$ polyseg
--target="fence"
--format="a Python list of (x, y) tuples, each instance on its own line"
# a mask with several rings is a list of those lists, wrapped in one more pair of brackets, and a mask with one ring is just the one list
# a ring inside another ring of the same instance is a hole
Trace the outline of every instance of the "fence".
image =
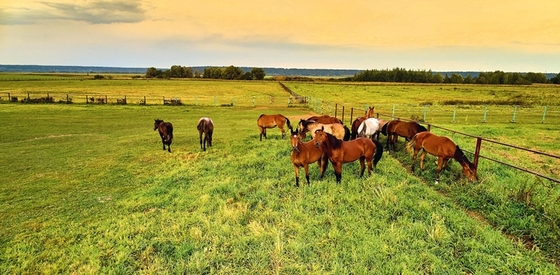
[(248, 107), (266, 106), (271, 107), (279, 107), (306, 106), (305, 98), (293, 96), (289, 97), (259, 96), (193, 96), (189, 97), (167, 96), (132, 96), (128, 95), (120, 96), (96, 95), (78, 94), (47, 94), (43, 97), (36, 94), (17, 94), (7, 93), (5, 97), (0, 97), (0, 101), (30, 103), (55, 103), (70, 104), (74, 103), (81, 104), (115, 104), (124, 105), (128, 104), (145, 105), (189, 105), (204, 106), (227, 107), (239, 106)]

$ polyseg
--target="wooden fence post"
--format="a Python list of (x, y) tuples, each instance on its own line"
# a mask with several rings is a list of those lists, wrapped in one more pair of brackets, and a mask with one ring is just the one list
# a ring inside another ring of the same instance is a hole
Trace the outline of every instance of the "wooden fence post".
[(345, 108), (346, 107), (342, 106), (342, 113), (341, 120), (344, 124), (344, 120)]

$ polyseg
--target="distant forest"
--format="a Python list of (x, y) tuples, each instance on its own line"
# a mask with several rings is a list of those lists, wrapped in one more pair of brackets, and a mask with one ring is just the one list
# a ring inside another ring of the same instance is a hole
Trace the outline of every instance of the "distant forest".
[[(193, 66), (188, 68), (193, 72), (216, 72), (216, 68), (222, 68), (222, 70), (235, 69), (237, 73), (241, 73), (240, 79), (256, 69), (264, 71), (264, 75), (273, 77), (282, 76), (297, 79), (301, 77), (306, 78), (320, 77), (333, 80), (356, 81), (397, 82), (428, 83), (469, 83), (492, 84), (520, 84), (543, 83), (553, 83), (560, 84), (560, 73), (507, 72), (498, 71), (490, 72), (411, 70), (400, 68), (377, 70), (333, 69), (310, 69), (288, 68), (267, 68), (237, 67)], [(58, 73), (90, 73), (94, 74), (111, 73), (138, 74), (146, 75), (150, 68), (138, 67), (116, 67), (80, 66), (34, 65), (0, 65), (0, 72)], [(163, 72), (171, 70), (167, 68), (157, 68)]]

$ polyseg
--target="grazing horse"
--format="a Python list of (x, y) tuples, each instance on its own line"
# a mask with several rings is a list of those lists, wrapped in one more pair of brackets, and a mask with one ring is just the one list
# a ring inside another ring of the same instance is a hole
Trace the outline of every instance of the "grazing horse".
[(351, 139), (354, 139), (358, 137), (358, 129), (362, 122), (368, 118), (372, 118), (374, 114), (374, 107), (368, 107), (368, 109), (365, 113), (365, 116), (356, 118), (352, 123), (351, 129), (352, 134), (351, 135)]
[(404, 137), (408, 142), (416, 134), (420, 132), (424, 132), (428, 130), (427, 129), (415, 121), (408, 122), (399, 120), (391, 120), (385, 124), (382, 128), (382, 133), (387, 136), (387, 150), (391, 149), (395, 150), (395, 145), (397, 141), (399, 136)]
[(277, 126), (280, 130), (282, 134), (282, 139), (283, 137), (284, 139), (285, 135), (284, 125), (287, 124), (288, 128), (291, 128), (291, 125), (289, 119), (283, 115), (279, 114), (275, 114), (271, 115), (261, 114), (258, 119), (257, 122), (260, 132), (260, 138), (261, 142), (262, 140), (263, 135), (266, 139), (266, 129), (269, 128), (273, 128)]
[(163, 150), (166, 150), (166, 144), (168, 152), (171, 152), (170, 147), (173, 137), (173, 127), (171, 123), (169, 122), (163, 122), (165, 121), (159, 119), (155, 119), (154, 126), (154, 130), (158, 130), (160, 136), (162, 141), (163, 146)]
[(341, 181), (342, 164), (355, 161), (359, 159), (360, 161), (361, 169), (360, 176), (364, 176), (365, 165), (364, 161), (366, 161), (368, 166), (368, 174), (371, 175), (371, 172), (381, 158), (383, 151), (383, 147), (379, 141), (361, 137), (347, 142), (336, 138), (336, 137), (320, 129), (315, 131), (315, 136), (312, 141), (317, 147), (321, 147), (324, 153), (330, 161), (335, 171), (336, 181), (339, 185)]
[(313, 116), (307, 119), (307, 120), (311, 120), (319, 123), (328, 124), (332, 124), (336, 123), (343, 124), (341, 120), (335, 117), (333, 117), (326, 115), (323, 115), (319, 116)]
[[(207, 143), (209, 147), (212, 147), (212, 138), (214, 127), (213, 120), (207, 117), (201, 117), (198, 122), (197, 127), (199, 134), (200, 143), (201, 149), (205, 152)], [(204, 140), (202, 137), (204, 133)]]
[(296, 179), (296, 187), (299, 187), (299, 168), (303, 166), (308, 186), (310, 184), (309, 177), (308, 165), (315, 162), (318, 162), (320, 171), (320, 178), (323, 179), (324, 172), (328, 163), (327, 159), (324, 155), (321, 148), (316, 147), (312, 141), (306, 142), (302, 142), (298, 134), (298, 130), (293, 131), (290, 127), (291, 133), (291, 144), (292, 148), (291, 159), (294, 167)]
[(474, 164), (470, 162), (461, 149), (452, 140), (447, 137), (439, 136), (429, 132), (420, 132), (412, 137), (412, 138), (407, 144), (406, 148), (409, 153), (413, 152), (412, 166), (411, 170), (414, 171), (414, 165), (419, 151), (423, 149), (423, 151), (420, 156), (420, 168), (424, 170), (424, 158), (427, 153), (438, 157), (436, 174), (435, 179), (436, 185), (439, 181), (439, 175), (442, 169), (444, 169), (447, 165), (449, 160), (452, 158), (459, 162), (463, 169), (463, 174), (469, 179), (473, 181), (477, 181)]
[(380, 129), (379, 125), (380, 123), (378, 119), (374, 118), (366, 118), (360, 125), (357, 130), (358, 136), (361, 137), (373, 138), (377, 134)]
[(343, 125), (338, 123), (330, 124), (324, 124), (320, 123), (310, 120), (305, 120), (301, 119), (299, 123), (299, 133), (302, 139), (306, 138), (306, 133), (310, 131), (312, 138), (315, 136), (315, 130), (320, 129), (322, 126), (325, 131), (333, 135), (338, 139), (347, 141), (349, 138), (350, 131), (347, 127)]

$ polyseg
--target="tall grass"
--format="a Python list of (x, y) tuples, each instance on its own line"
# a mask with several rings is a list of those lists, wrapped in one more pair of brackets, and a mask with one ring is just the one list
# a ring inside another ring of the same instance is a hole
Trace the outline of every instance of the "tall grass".
[[(290, 146), (277, 129), (269, 129), (268, 138), (259, 143), (256, 119), (263, 112), (282, 113), (294, 120), (310, 115), (307, 109), (281, 109), (198, 107), (74, 105), (32, 105), (8, 104), (0, 110), (5, 130), (0, 133), (1, 165), (6, 172), (0, 175), (1, 188), (0, 273), (154, 273), (317, 274), (362, 273), (385, 274), (447, 273), (548, 274), (559, 272), (540, 251), (524, 249), (522, 242), (513, 242), (500, 232), (470, 216), (451, 200), (409, 173), (394, 156), (384, 155), (372, 177), (358, 178), (359, 164), (344, 165), (342, 184), (335, 184), (333, 169), (329, 167), (324, 181), (318, 181), (318, 169), (314, 164), (311, 169), (311, 185), (294, 188), (294, 172), (289, 159)], [(200, 116), (210, 116), (216, 124), (213, 147), (203, 153), (199, 147), (196, 123)], [(162, 150), (159, 138), (152, 128), (154, 117), (172, 121), (176, 130), (171, 154)], [(460, 179), (456, 184), (466, 186)]]

